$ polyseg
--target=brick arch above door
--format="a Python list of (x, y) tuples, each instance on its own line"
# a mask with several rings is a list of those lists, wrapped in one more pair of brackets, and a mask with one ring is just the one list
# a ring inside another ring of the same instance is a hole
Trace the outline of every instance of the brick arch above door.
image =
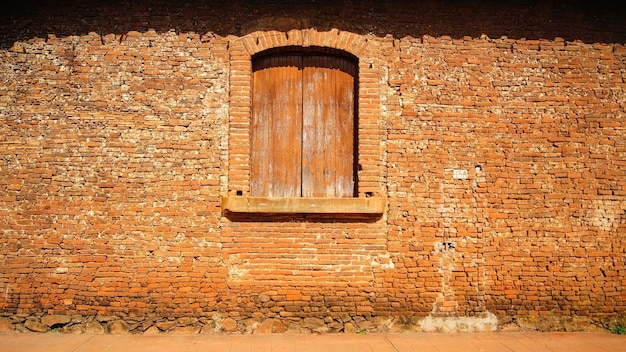
[(311, 46), (326, 47), (345, 51), (357, 57), (367, 56), (371, 53), (372, 49), (376, 50), (379, 43), (372, 38), (368, 38), (364, 36), (334, 29), (327, 32), (319, 32), (314, 29), (301, 29), (284, 32), (274, 31), (254, 32), (242, 37), (235, 41), (231, 41), (231, 43), (240, 42), (247, 54), (251, 56), (260, 52), (273, 48), (291, 46), (298, 46), (307, 47)]
[(252, 55), (271, 49), (283, 47), (307, 47), (330, 48), (343, 51), (358, 58), (358, 72), (359, 78), (357, 100), (359, 121), (358, 162), (358, 173), (359, 185), (357, 198), (374, 197), (384, 197), (383, 172), (383, 150), (381, 143), (384, 131), (380, 127), (380, 84), (383, 74), (382, 68), (378, 64), (381, 54), (379, 41), (372, 37), (367, 37), (334, 29), (327, 32), (319, 32), (314, 29), (304, 29), (285, 32), (273, 31), (264, 31), (254, 32), (242, 37), (232, 38), (229, 42), (230, 64), (230, 92), (228, 146), (228, 178), (224, 196), (250, 196), (250, 165), (252, 98)]

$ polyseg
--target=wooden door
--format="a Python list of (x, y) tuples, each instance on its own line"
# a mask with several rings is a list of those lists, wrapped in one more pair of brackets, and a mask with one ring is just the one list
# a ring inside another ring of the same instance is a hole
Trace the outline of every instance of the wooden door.
[(301, 196), (302, 115), (302, 63), (301, 55), (282, 55), (265, 57), (255, 61), (253, 81), (253, 106), (251, 152), (251, 196), (288, 197)]
[(354, 195), (354, 176), (353, 172), (354, 156), (354, 64), (341, 57), (326, 55), (311, 55), (304, 57), (303, 80), (303, 146), (302, 195), (306, 197), (350, 197)]
[(256, 59), (254, 63), (251, 169), (251, 196), (288, 197), (300, 196), (307, 197), (352, 197), (355, 193), (354, 147), (355, 143), (355, 91), (356, 63), (342, 57), (326, 54), (279, 54)]

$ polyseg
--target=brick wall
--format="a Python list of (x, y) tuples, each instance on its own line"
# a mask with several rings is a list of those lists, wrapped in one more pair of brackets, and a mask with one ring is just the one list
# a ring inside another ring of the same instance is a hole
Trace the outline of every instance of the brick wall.
[[(27, 2), (6, 6), (0, 26), (0, 267), (0, 314), (19, 327), (43, 314), (78, 317), (121, 317), (136, 331), (172, 329), (162, 321), (191, 316), (215, 330), (255, 331), (264, 320), (293, 329), (349, 330), (349, 324), (374, 330), (405, 324), (420, 326), (419, 319), (498, 317), (500, 324), (545, 321), (535, 317), (579, 317), (602, 324), (624, 315), (626, 307), (625, 257), (626, 213), (626, 37), (623, 6), (612, 4), (517, 3), (359, 2), (337, 8), (326, 0), (287, 6), (278, 1), (259, 6), (239, 0), (226, 5), (208, 2), (95, 3), (76, 1), (50, 6)], [(388, 200), (385, 214), (367, 218), (258, 215), (230, 216), (221, 211), (221, 197), (249, 191), (250, 58), (254, 53), (285, 45), (333, 47), (359, 56), (359, 197), (371, 194)], [(542, 329), (561, 329), (565, 326), (551, 323)]]

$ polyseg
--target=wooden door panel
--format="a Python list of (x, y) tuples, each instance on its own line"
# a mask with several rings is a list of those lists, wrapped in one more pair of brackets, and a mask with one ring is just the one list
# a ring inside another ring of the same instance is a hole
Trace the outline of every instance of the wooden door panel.
[(270, 72), (269, 66), (270, 60), (257, 60), (253, 78), (253, 115), (251, 119), (251, 196), (266, 196), (269, 191), (269, 163), (263, 162), (271, 156), (270, 133), (270, 118), (272, 113), (271, 100), (266, 98), (270, 96), (270, 90), (268, 85)]
[(311, 55), (304, 58), (303, 69), (303, 142), (302, 196), (307, 197), (354, 197), (354, 83), (355, 69), (348, 67), (351, 63), (343, 58), (326, 55)]
[(355, 168), (356, 144), (356, 121), (355, 117), (356, 105), (355, 99), (356, 85), (356, 66), (353, 62), (343, 59), (339, 64), (340, 69), (336, 71), (336, 80), (335, 95), (338, 99), (337, 106), (337, 131), (334, 135), (336, 139), (336, 154), (340, 158), (337, 164), (336, 182), (337, 186), (337, 191), (336, 196), (341, 197), (352, 197), (356, 195), (356, 172)]
[(251, 153), (251, 196), (286, 197), (296, 197), (301, 195), (302, 113), (301, 57), (297, 55), (282, 55), (263, 58), (256, 62), (253, 79), (253, 107)]

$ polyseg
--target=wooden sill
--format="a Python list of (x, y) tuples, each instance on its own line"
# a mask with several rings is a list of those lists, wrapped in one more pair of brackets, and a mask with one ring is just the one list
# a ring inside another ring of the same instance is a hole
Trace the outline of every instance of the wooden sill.
[(314, 198), (292, 197), (239, 197), (222, 197), (222, 204), (223, 210), (233, 213), (263, 213), (286, 214), (308, 213), (313, 214), (380, 214), (384, 213), (386, 206), (386, 200), (383, 198)]

